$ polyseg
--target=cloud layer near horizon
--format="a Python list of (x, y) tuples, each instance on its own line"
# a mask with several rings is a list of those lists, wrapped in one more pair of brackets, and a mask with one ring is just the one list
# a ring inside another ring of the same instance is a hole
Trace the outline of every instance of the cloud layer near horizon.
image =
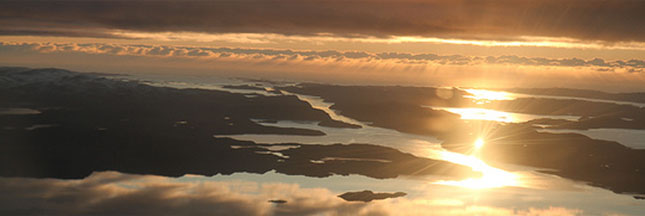
[(241, 48), (170, 45), (150, 45), (115, 43), (21, 42), (0, 42), (0, 63), (6, 66), (55, 67), (81, 71), (91, 71), (108, 73), (185, 75), (215, 75), (231, 77), (249, 77), (276, 80), (288, 80), (298, 82), (316, 82), (345, 84), (447, 86), (488, 88), (539, 87), (560, 87), (594, 89), (625, 92), (645, 91), (642, 84), (645, 80), (645, 61), (637, 59), (567, 58), (529, 57), (514, 55), (482, 56), (466, 55), (440, 55), (432, 53), (350, 51), (329, 50), (325, 51), (270, 48)]
[(0, 35), (57, 35), (70, 36), (115, 37), (100, 30), (120, 29), (147, 32), (196, 32), (219, 33), (269, 33), (307, 35), (326, 33), (347, 37), (364, 36), (386, 37), (391, 35), (494, 40), (515, 40), (521, 36), (562, 37), (610, 42), (623, 41), (645, 41), (645, 1), (635, 0), (495, 0), (488, 1), (468, 0), (445, 1), (441, 0), (333, 0), (329, 1), (311, 0), (252, 0), (230, 1), (225, 0), (203, 1), (173, 1), (151, 0), (118, 1), (98, 0), (68, 1), (23, 1), (4, 0), (0, 12)]
[(243, 60), (257, 62), (271, 62), (275, 63), (286, 62), (300, 62), (346, 64), (359, 63), (419, 65), (429, 64), (442, 65), (485, 65), (489, 64), (531, 66), (560, 67), (589, 67), (599, 71), (612, 71), (636, 73), (645, 71), (645, 61), (636, 59), (620, 60), (606, 60), (599, 58), (585, 60), (578, 58), (558, 58), (524, 57), (515, 55), (489, 56), (439, 55), (429, 53), (416, 54), (412, 53), (390, 52), (375, 53), (362, 51), (337, 51), (333, 50), (323, 51), (317, 51), (281, 49), (265, 49), (231, 48), (223, 47), (215, 48), (174, 46), (132, 45), (92, 43), (87, 44), (69, 43), (38, 43), (0, 42), (0, 50), (19, 51), (34, 51), (43, 53), (70, 52), (89, 54), (123, 55), (153, 57), (177, 57), (228, 60)]

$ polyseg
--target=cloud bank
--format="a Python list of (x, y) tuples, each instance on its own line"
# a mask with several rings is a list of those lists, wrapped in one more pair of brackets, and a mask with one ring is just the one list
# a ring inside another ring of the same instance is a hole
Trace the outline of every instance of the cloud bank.
[(259, 33), (273, 33), (289, 35), (308, 35), (326, 33), (347, 37), (368, 36), (386, 37), (394, 35), (403, 36), (425, 36), (447, 38), (508, 40), (524, 36), (561, 37), (609, 42), (624, 41), (645, 41), (645, 28), (642, 24), (645, 20), (645, 0), (493, 0), (489, 1), (467, 0), (446, 1), (442, 0), (335, 0), (328, 1), (314, 0), (250, 0), (232, 1), (224, 0), (202, 1), (185, 0), (179, 1), (151, 0), (115, 1), (103, 0), (61, 1), (3, 0), (0, 11), (0, 34), (11, 35), (51, 35), (105, 37), (110, 35), (97, 33), (96, 29), (118, 29), (151, 32)]
[(171, 46), (137, 45), (110, 44), (90, 43), (86, 44), (70, 43), (24, 43), (0, 42), (0, 50), (21, 51), (35, 51), (43, 53), (68, 52), (91, 54), (123, 55), (130, 56), (165, 57), (195, 58), (225, 60), (241, 60), (259, 62), (271, 62), (275, 63), (286, 62), (305, 62), (320, 63), (349, 64), (358, 62), (365, 63), (381, 64), (385, 63), (411, 65), (433, 64), (438, 65), (484, 65), (488, 64), (509, 65), (560, 67), (591, 67), (599, 71), (617, 71), (635, 73), (645, 71), (645, 61), (636, 59), (622, 60), (606, 60), (599, 58), (585, 60), (577, 58), (559, 58), (525, 57), (513, 55), (495, 56), (438, 55), (430, 53), (423, 53), (419, 54), (411, 53), (392, 52), (374, 53), (362, 51), (337, 51), (333, 50), (323, 51), (292, 50), (286, 49), (264, 49), (230, 48), (222, 47), (218, 48)]
[(0, 42), (0, 64), (7, 66), (46, 67), (64, 68), (79, 71), (91, 71), (107, 73), (184, 75), (217, 75), (231, 77), (247, 77), (300, 82), (317, 82), (343, 84), (451, 86), (487, 88), (540, 87), (560, 87), (594, 89), (602, 89), (606, 91), (644, 91), (642, 82), (645, 82), (644, 61), (639, 59), (567, 58), (526, 57), (515, 55), (481, 56), (459, 55), (440, 55), (432, 53), (344, 51), (334, 50), (320, 51), (314, 50), (238, 48), (168, 45), (147, 45), (116, 43), (75, 43), (61, 42), (53, 43), (31, 42)]

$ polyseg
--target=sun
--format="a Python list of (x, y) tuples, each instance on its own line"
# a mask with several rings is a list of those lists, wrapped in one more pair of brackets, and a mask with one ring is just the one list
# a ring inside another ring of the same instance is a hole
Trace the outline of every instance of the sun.
[(485, 143), (483, 139), (482, 138), (478, 138), (474, 143), (474, 146), (476, 150), (477, 150), (481, 149), (484, 145)]

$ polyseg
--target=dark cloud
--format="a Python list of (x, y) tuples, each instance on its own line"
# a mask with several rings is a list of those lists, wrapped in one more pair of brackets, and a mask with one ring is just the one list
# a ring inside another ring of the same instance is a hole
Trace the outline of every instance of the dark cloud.
[(400, 35), (412, 35), (477, 39), (517, 40), (517, 36), (542, 36), (611, 41), (645, 41), (645, 0), (494, 0), (490, 1), (468, 0), (445, 1), (439, 0), (329, 0), (258, 0), (168, 1), (146, 0), (118, 1), (98, 0), (62, 1), (4, 0), (0, 9), (0, 30), (6, 34), (70, 34), (47, 29), (56, 28), (72, 29), (95, 28), (131, 30), (153, 32), (180, 31), (219, 33), (262, 33), (301, 34), (330, 33), (347, 36), (368, 35), (377, 36)]

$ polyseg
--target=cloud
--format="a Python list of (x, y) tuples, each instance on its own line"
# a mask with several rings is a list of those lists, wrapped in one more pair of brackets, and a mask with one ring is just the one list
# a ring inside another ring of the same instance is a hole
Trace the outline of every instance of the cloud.
[[(365, 204), (348, 203), (338, 198), (331, 192), (325, 189), (302, 189), (298, 185), (277, 183), (259, 185), (254, 182), (228, 181), (175, 181), (174, 179), (154, 176), (146, 176), (126, 175), (115, 172), (99, 172), (81, 180), (36, 179), (22, 178), (0, 178), (0, 192), (4, 192), (0, 199), (0, 213), (4, 215), (169, 215), (309, 215), (314, 214), (337, 215), (359, 215)], [(276, 205), (266, 201), (276, 198), (287, 199), (288, 203)]]
[(267, 206), (248, 196), (232, 192), (226, 184), (205, 184), (173, 183), (159, 177), (143, 176), (130, 176), (112, 172), (95, 174), (83, 180), (26, 179), (14, 178), (0, 179), (1, 183), (0, 189), (3, 193), (1, 212), (6, 215), (124, 215), (219, 215), (223, 214), (242, 215), (263, 215)]
[[(558, 207), (514, 209), (477, 205), (458, 200), (458, 205), (446, 205), (445, 200), (434, 200), (399, 198), (395, 200), (384, 200), (367, 203), (347, 202), (339, 198), (332, 191), (322, 188), (302, 188), (297, 184), (275, 183), (261, 183), (235, 180), (231, 181), (198, 180), (194, 181), (152, 176), (128, 175), (115, 172), (99, 172), (81, 180), (36, 179), (26, 178), (0, 178), (0, 214), (5, 215), (169, 215), (255, 215), (259, 216), (282, 215), (447, 215), (515, 215), (521, 216), (544, 215), (583, 215), (581, 210)], [(281, 199), (288, 202), (281, 204), (274, 204), (267, 201), (273, 199)]]
[[(641, 26), (645, 18), (645, 1), (623, 0), (604, 1), (600, 0), (497, 0), (488, 1), (468, 0), (447, 1), (435, 0), (335, 0), (328, 1), (310, 0), (250, 0), (232, 1), (224, 0), (202, 1), (165, 1), (149, 0), (115, 1), (103, 0), (59, 1), (9, 0), (3, 1), (0, 10), (0, 33), (11, 34), (77, 34), (84, 29), (115, 29), (148, 32), (196, 32), (219, 33), (273, 33), (289, 35), (309, 35), (323, 33), (352, 37), (368, 35), (382, 37), (394, 35), (403, 36), (425, 36), (447, 38), (507, 40), (527, 36), (561, 37), (612, 42), (619, 41), (645, 41), (645, 29)], [(72, 32), (62, 32), (57, 29), (75, 30)], [(96, 31), (83, 31), (90, 36)]]
[(610, 61), (598, 58), (586, 60), (577, 58), (559, 58), (525, 57), (513, 55), (478, 57), (480, 56), (447, 55), (443, 56), (429, 53), (423, 53), (419, 54), (394, 52), (375, 53), (360, 51), (337, 51), (333, 50), (323, 51), (279, 49), (266, 49), (232, 48), (222, 47), (218, 48), (171, 46), (88, 43), (83, 44), (75, 43), (24, 43), (0, 42), (0, 49), (15, 51), (36, 51), (41, 53), (64, 52), (71, 52), (87, 54), (123, 55), (130, 56), (163, 57), (196, 58), (226, 61), (242, 61), (272, 63), (288, 62), (299, 63), (352, 64), (360, 63), (365, 64), (392, 64), (413, 65), (422, 64), (445, 65), (484, 65), (488, 64), (555, 67), (591, 67), (598, 71), (627, 71), (633, 73), (645, 71), (645, 61), (636, 59), (626, 60), (616, 60)]
[(325, 51), (272, 48), (267, 49), (170, 45), (140, 45), (127, 43), (11, 42), (0, 42), (0, 64), (12, 66), (39, 67), (57, 67), (80, 71), (91, 71), (109, 73), (196, 75), (218, 75), (236, 77), (247, 77), (304, 82), (322, 82), (343, 84), (399, 85), (448, 86), (463, 86), (483, 88), (544, 87), (561, 87), (591, 89), (603, 89), (607, 91), (642, 91), (645, 80), (645, 63), (642, 59), (570, 58), (529, 57), (516, 55), (496, 56), (442, 55), (431, 53), (395, 52), (377, 52), (330, 50)]

